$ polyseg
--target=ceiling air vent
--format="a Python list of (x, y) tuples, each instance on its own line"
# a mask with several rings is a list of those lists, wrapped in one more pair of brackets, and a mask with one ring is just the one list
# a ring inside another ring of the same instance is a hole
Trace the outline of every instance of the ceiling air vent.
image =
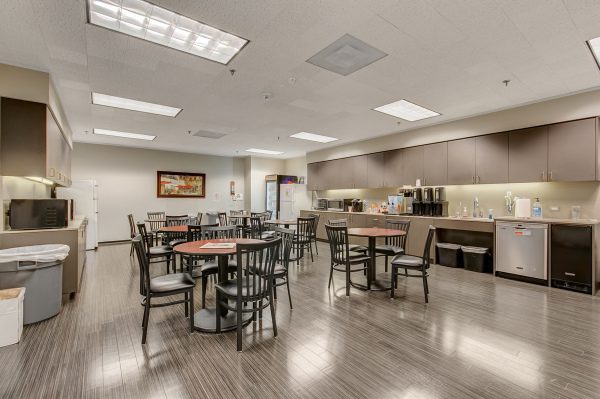
[(307, 60), (307, 62), (333, 72), (346, 76), (388, 55), (387, 54), (348, 34), (346, 34)]
[(214, 132), (202, 130), (196, 131), (198, 132), (193, 133), (193, 136), (214, 139), (219, 139), (227, 135), (224, 133)]

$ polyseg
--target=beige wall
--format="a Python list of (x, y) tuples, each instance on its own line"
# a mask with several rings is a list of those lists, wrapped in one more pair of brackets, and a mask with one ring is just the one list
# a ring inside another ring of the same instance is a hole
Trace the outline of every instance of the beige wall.
[[(73, 155), (72, 172), (72, 180), (92, 179), (98, 182), (98, 209), (99, 241), (123, 240), (129, 238), (129, 228), (126, 216), (131, 212), (136, 220), (143, 220), (146, 216), (147, 211), (164, 211), (168, 214), (195, 214), (199, 211), (226, 211), (230, 209), (244, 209), (244, 202), (232, 201), (229, 192), (229, 184), (231, 180), (235, 181), (237, 192), (244, 192), (245, 177), (244, 172), (244, 158), (223, 157), (111, 146), (75, 143)], [(206, 173), (206, 199), (187, 199), (156, 198), (156, 174), (157, 170)]]
[[(483, 115), (413, 130), (408, 130), (394, 134), (307, 153), (307, 159), (308, 163), (364, 154), (449, 140), (540, 125), (596, 116), (600, 115), (600, 90), (588, 92)], [(365, 138), (368, 138), (368, 132), (365, 132)], [(410, 125), (409, 121), (402, 124)]]

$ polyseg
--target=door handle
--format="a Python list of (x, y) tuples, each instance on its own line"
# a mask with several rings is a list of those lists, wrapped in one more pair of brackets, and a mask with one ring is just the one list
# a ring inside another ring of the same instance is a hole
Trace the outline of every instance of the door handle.
[(549, 177), (548, 181), (552, 181), (553, 179), (553, 173), (551, 170), (549, 173)]
[(545, 171), (542, 171), (541, 176), (541, 181), (545, 181)]
[(480, 176), (477, 176), (477, 183), (480, 184)]
[(475, 184), (475, 176), (472, 176), (472, 184)]

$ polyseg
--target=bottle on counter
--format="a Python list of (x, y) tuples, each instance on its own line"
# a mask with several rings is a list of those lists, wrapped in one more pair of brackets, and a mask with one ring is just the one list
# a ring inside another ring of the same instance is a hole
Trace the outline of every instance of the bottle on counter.
[(542, 216), (542, 206), (539, 197), (536, 197), (535, 202), (534, 202), (532, 207), (533, 209), (532, 216), (536, 218), (541, 218)]

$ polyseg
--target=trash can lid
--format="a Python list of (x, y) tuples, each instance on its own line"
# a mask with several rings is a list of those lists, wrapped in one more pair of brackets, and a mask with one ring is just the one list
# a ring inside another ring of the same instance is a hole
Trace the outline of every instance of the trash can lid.
[(439, 248), (449, 249), (456, 250), (457, 250), (461, 248), (461, 246), (457, 244), (445, 243), (438, 243), (435, 245)]
[(463, 252), (473, 253), (480, 254), (484, 254), (488, 253), (489, 249), (484, 247), (464, 246), (461, 247), (461, 248)]
[(41, 245), (18, 247), (0, 250), (0, 263), (7, 263), (23, 261), (44, 262), (52, 262), (61, 261), (65, 259), (69, 253), (70, 247), (62, 244), (44, 244), (46, 245)]

